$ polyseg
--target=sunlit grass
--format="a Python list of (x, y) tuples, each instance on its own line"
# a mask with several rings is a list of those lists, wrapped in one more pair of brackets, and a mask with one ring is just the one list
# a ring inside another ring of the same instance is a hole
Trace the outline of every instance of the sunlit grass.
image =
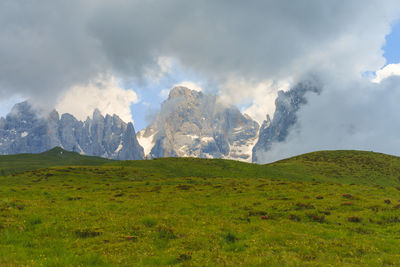
[[(76, 167), (58, 167), (22, 173), (17, 175), (0, 178), (0, 265), (53, 266), (144, 266), (162, 265), (213, 266), (217, 265), (292, 266), (395, 265), (400, 264), (400, 191), (391, 186), (376, 185), (372, 183), (351, 185), (347, 176), (334, 182), (313, 181), (305, 172), (302, 180), (284, 175), (279, 180), (272, 172), (256, 179), (250, 170), (250, 179), (236, 170), (231, 171), (236, 177), (223, 176), (225, 169), (243, 164), (229, 161), (206, 161), (187, 159), (166, 159), (153, 161), (158, 164), (173, 162), (184, 167), (176, 170), (177, 178), (169, 168), (163, 176), (161, 166), (146, 167), (147, 162), (140, 166), (140, 162), (112, 163), (116, 166)], [(215, 175), (201, 174), (201, 164), (214, 164)], [(183, 177), (191, 167), (195, 175)], [(387, 175), (383, 183), (390, 181)]]

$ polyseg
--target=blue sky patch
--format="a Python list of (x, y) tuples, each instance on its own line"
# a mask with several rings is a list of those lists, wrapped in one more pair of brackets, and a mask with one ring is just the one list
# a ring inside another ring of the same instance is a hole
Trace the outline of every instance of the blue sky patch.
[(387, 60), (387, 64), (391, 64), (394, 63), (396, 64), (400, 62), (400, 20), (398, 20), (394, 23), (391, 34), (389, 34), (386, 38), (386, 43), (383, 47), (384, 52), (384, 56)]

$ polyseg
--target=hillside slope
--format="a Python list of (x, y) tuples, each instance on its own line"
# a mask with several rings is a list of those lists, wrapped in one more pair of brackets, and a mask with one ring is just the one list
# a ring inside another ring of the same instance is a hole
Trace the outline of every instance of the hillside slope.
[(269, 164), (261, 165), (221, 159), (177, 158), (163, 158), (144, 161), (116, 161), (108, 164), (115, 166), (123, 166), (138, 174), (148, 177), (190, 177), (221, 178), (225, 177), (234, 178), (266, 178), (296, 181), (312, 181), (336, 183), (392, 186), (400, 187), (400, 158), (398, 157), (379, 153), (362, 151), (321, 151), (302, 155)]
[(127, 173), (147, 177), (168, 178), (200, 177), (209, 178), (266, 178), (295, 181), (310, 181), (351, 184), (378, 185), (400, 187), (400, 158), (395, 156), (372, 152), (344, 150), (340, 151), (324, 151), (314, 152), (263, 165), (220, 159), (182, 158), (161, 158), (149, 160), (121, 161), (114, 161), (101, 158), (84, 156), (74, 152), (69, 152), (57, 147), (49, 151), (39, 154), (25, 154), (0, 156), (0, 174), (2, 175), (55, 166), (103, 166), (112, 172), (122, 166)]
[(343, 150), (335, 151), (319, 151), (301, 155), (269, 164), (268, 166), (277, 172), (296, 179), (301, 179), (301, 177), (311, 177), (316, 180), (326, 180), (331, 182), (365, 184), (375, 184), (395, 186), (400, 186), (400, 157), (393, 156), (385, 154), (365, 151)]
[(33, 170), (37, 169), (58, 166), (93, 166), (102, 165), (106, 163), (111, 162), (111, 160), (98, 157), (90, 156), (83, 156), (76, 152), (70, 152), (58, 147), (57, 147), (45, 152), (37, 154), (27, 154), (5, 155), (0, 155), (0, 175), (14, 174), (25, 171)]
[[(0, 177), (0, 266), (7, 266), (380, 266), (399, 266), (400, 191), (388, 185), (398, 183), (390, 170), (397, 171), (399, 158), (375, 153), (330, 151), (307, 154), (268, 165), (257, 165), (225, 160), (206, 160), (187, 158), (172, 158), (144, 161), (109, 162), (104, 164), (101, 159), (93, 161), (104, 166), (63, 166), (23, 172), (13, 176)], [(48, 163), (60, 164), (65, 157), (76, 165), (77, 155), (55, 150), (41, 157), (48, 157)], [(364, 185), (351, 184), (354, 179)], [(378, 169), (388, 169), (381, 174)], [(369, 173), (368, 179), (360, 179)]]

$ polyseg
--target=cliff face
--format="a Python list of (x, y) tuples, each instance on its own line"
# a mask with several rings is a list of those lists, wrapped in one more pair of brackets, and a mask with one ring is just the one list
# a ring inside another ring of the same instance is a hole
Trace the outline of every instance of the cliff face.
[(145, 151), (146, 157), (151, 158), (166, 157), (170, 156), (177, 157), (225, 158), (246, 161), (251, 161), (251, 149), (257, 140), (259, 125), (248, 116), (242, 114), (236, 107), (224, 104), (219, 100), (217, 96), (209, 95), (183, 87), (175, 87), (171, 91), (167, 100), (163, 102), (160, 111), (157, 115), (152, 123), (146, 128), (138, 133), (138, 139)]
[(73, 115), (66, 113), (59, 116), (58, 112), (54, 111), (44, 117), (39, 116), (27, 102), (23, 102), (15, 105), (11, 111), (6, 117), (0, 119), (0, 154), (35, 153), (39, 153), (58, 146), (70, 151), (75, 151), (82, 154), (97, 156), (114, 159), (143, 159), (143, 149), (137, 141), (135, 131), (132, 123), (125, 123), (116, 115), (103, 117), (97, 109), (93, 112), (93, 119), (89, 118), (85, 121), (78, 121)]

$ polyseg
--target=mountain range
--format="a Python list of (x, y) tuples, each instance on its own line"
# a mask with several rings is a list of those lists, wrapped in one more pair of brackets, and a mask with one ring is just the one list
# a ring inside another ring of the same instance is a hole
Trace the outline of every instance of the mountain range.
[(73, 115), (66, 113), (61, 115), (55, 110), (45, 115), (37, 111), (26, 101), (15, 105), (5, 118), (0, 118), (0, 154), (39, 153), (58, 146), (70, 151), (74, 151), (81, 154), (121, 160), (131, 160), (147, 158), (179, 157), (221, 158), (252, 162), (263, 162), (262, 153), (267, 153), (274, 142), (283, 142), (289, 133), (290, 129), (297, 121), (296, 113), (306, 102), (305, 94), (310, 91), (315, 92), (320, 91), (316, 87), (306, 83), (300, 83), (287, 92), (280, 91), (275, 102), (276, 108), (273, 119), (268, 116), (261, 126), (249, 116), (241, 113), (237, 107), (224, 103), (217, 95), (210, 95), (180, 86), (174, 87), (149, 126), (136, 134), (133, 124), (124, 122), (116, 115), (103, 115), (96, 109), (92, 116), (83, 121), (77, 120)]
[(44, 116), (35, 110), (27, 101), (14, 105), (11, 111), (6, 117), (0, 119), (0, 154), (39, 153), (58, 146), (70, 151), (80, 152), (80, 154), (98, 156), (113, 159), (128, 159), (132, 160), (144, 158), (143, 149), (139, 144), (137, 140), (133, 124), (124, 122), (116, 115), (103, 117), (98, 110), (94, 110), (92, 118), (88, 118), (84, 121), (80, 121), (70, 114), (66, 113), (61, 115), (55, 110), (46, 116)]

